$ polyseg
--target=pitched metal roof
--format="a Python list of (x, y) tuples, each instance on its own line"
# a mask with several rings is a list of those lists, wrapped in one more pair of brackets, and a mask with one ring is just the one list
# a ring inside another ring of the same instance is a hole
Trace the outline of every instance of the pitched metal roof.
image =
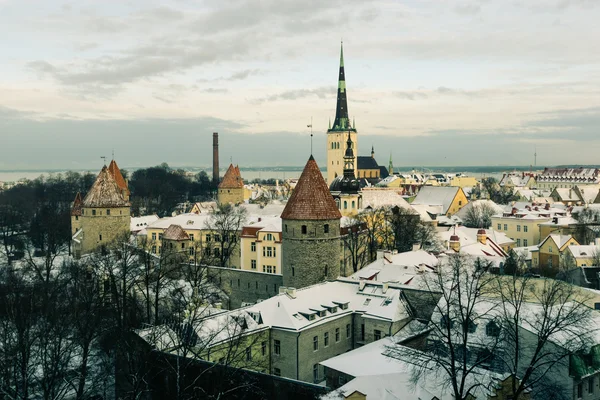
[(113, 176), (109, 173), (108, 169), (105, 165), (100, 172), (96, 180), (82, 202), (82, 206), (88, 208), (94, 208), (129, 207), (130, 203), (123, 197), (122, 191), (117, 184)]
[(281, 219), (292, 220), (322, 220), (341, 219), (341, 214), (327, 186), (320, 170), (312, 155), (311, 155), (302, 173), (294, 190), (281, 215)]
[(374, 158), (370, 156), (357, 156), (357, 169), (361, 170), (368, 169), (379, 169), (379, 166)]
[(423, 186), (419, 191), (412, 204), (421, 205), (442, 205), (442, 211), (445, 215), (447, 211), (458, 192), (462, 188), (458, 187), (432, 186)]
[(231, 163), (225, 174), (221, 182), (218, 187), (221, 188), (243, 188), (244, 185), (239, 168)]

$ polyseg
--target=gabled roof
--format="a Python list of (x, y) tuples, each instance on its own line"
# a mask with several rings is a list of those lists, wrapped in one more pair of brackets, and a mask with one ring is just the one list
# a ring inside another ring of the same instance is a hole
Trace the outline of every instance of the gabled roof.
[(281, 219), (292, 220), (324, 220), (341, 219), (341, 215), (318, 166), (312, 155), (311, 155), (302, 173), (294, 190), (281, 215)]
[(79, 191), (76, 195), (71, 211), (71, 216), (81, 216), (82, 214), (82, 200), (80, 192)]
[(225, 174), (221, 182), (218, 187), (221, 188), (243, 188), (244, 184), (240, 171), (238, 167), (231, 164), (230, 165)]
[(547, 240), (551, 239), (556, 245), (558, 248), (560, 252), (564, 246), (570, 239), (574, 238), (570, 235), (550, 234), (540, 243), (538, 247), (541, 248)]
[(170, 240), (180, 241), (185, 240), (189, 240), (189, 236), (188, 235), (183, 229), (180, 225), (171, 224), (164, 232), (163, 235), (163, 239)]
[(112, 160), (110, 164), (109, 165), (108, 170), (111, 175), (114, 179), (120, 189), (123, 190), (126, 195), (129, 195), (129, 191), (128, 186), (120, 171), (120, 170), (115, 160)]
[(361, 170), (368, 169), (379, 169), (379, 165), (378, 164), (374, 158), (370, 156), (357, 156), (357, 169)]
[(96, 208), (129, 207), (130, 203), (123, 197), (122, 191), (117, 184), (113, 176), (109, 173), (108, 169), (105, 165), (100, 172), (94, 183), (82, 202), (82, 206), (88, 208), (98, 207)]
[(419, 191), (412, 204), (435, 205), (442, 205), (442, 211), (445, 215), (461, 187), (429, 186), (423, 186)]

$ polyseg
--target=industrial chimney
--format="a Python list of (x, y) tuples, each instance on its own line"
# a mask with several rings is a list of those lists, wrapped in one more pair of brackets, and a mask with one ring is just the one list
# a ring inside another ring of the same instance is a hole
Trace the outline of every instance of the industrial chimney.
[(218, 139), (218, 132), (213, 132), (213, 180), (214, 184), (218, 184), (219, 182), (219, 160)]

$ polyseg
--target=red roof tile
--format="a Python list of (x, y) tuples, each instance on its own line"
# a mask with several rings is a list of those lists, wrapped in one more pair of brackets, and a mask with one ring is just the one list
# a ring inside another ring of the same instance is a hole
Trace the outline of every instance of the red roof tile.
[(124, 191), (126, 195), (129, 195), (129, 190), (126, 182), (122, 175), (118, 166), (115, 160), (114, 161), (113, 159), (109, 165), (108, 170), (120, 189)]
[(74, 201), (73, 204), (71, 211), (71, 216), (81, 216), (82, 214), (82, 200), (80, 192), (78, 192)]
[(171, 224), (166, 230), (165, 230), (162, 237), (167, 240), (173, 240), (178, 241), (185, 240), (189, 240), (189, 236), (188, 235), (183, 229), (180, 225)]
[(281, 219), (294, 220), (320, 220), (341, 219), (341, 214), (327, 186), (320, 170), (312, 155), (311, 155), (286, 206), (281, 215)]
[(100, 208), (107, 207), (127, 207), (131, 205), (123, 196), (122, 190), (118, 186), (115, 180), (109, 172), (105, 165), (100, 172), (96, 180), (82, 202), (83, 207), (91, 208), (96, 207)]
[(225, 174), (221, 182), (218, 187), (221, 188), (243, 188), (244, 184), (240, 172), (239, 168), (231, 163)]

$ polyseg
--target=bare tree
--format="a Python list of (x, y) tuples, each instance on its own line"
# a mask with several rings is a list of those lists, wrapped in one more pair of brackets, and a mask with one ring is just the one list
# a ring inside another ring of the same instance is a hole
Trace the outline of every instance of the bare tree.
[(486, 229), (490, 228), (492, 222), (491, 218), (495, 213), (494, 208), (489, 204), (485, 202), (473, 202), (472, 206), (469, 206), (465, 214), (463, 221), (464, 226), (471, 228), (482, 228)]
[[(344, 256), (344, 268), (348, 264), (352, 267), (351, 272), (356, 272), (364, 266), (367, 260), (367, 255), (369, 242), (368, 235), (368, 231), (364, 223), (356, 219), (352, 219), (346, 226), (341, 228), (342, 237), (342, 241), (344, 248), (343, 252)], [(350, 275), (349, 271), (345, 271), (344, 276)]]
[(501, 305), (498, 321), (501, 327), (502, 351), (497, 351), (497, 355), (502, 361), (504, 371), (521, 378), (513, 381), (510, 388), (513, 398), (518, 399), (523, 393), (531, 391), (536, 398), (563, 399), (571, 398), (571, 393), (561, 384), (564, 379), (569, 379), (569, 357), (574, 354), (580, 354), (587, 351), (591, 343), (591, 310), (583, 303), (590, 298), (576, 286), (558, 280), (511, 276), (513, 277), (497, 277), (494, 295), (500, 295)]
[(245, 222), (247, 217), (247, 212), (245, 208), (232, 206), (231, 204), (220, 204), (216, 209), (211, 212), (211, 216), (206, 223), (206, 229), (211, 230), (215, 244), (212, 246), (214, 262), (221, 267), (227, 267), (231, 266), (231, 258), (238, 247), (239, 243), (239, 233)]
[(386, 226), (385, 209), (381, 208), (369, 209), (361, 211), (357, 216), (357, 219), (363, 224), (367, 248), (367, 261), (371, 262), (375, 260), (377, 255), (377, 251), (381, 246), (384, 240), (384, 233), (386, 230)]
[(427, 340), (426, 352), (404, 348), (390, 347), (388, 355), (408, 362), (413, 365), (412, 378), (414, 382), (422, 381), (433, 375), (442, 376), (445, 385), (449, 386), (455, 399), (465, 400), (471, 397), (479, 386), (488, 384), (480, 372), (480, 368), (487, 368), (493, 361), (493, 355), (498, 342), (498, 337), (488, 337), (477, 332), (477, 325), (492, 320), (492, 312), (495, 306), (482, 296), (483, 292), (492, 282), (489, 276), (482, 270), (474, 268), (473, 260), (461, 255), (456, 254), (449, 257), (448, 261), (438, 267), (438, 273), (424, 274), (423, 281), (430, 301), (436, 304), (429, 326), (431, 330)]

